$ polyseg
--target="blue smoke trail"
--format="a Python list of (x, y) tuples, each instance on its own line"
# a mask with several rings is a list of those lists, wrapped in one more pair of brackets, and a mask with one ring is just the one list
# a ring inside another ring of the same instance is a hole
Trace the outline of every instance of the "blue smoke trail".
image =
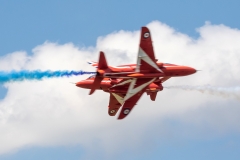
[(0, 83), (12, 82), (15, 81), (32, 80), (41, 80), (44, 78), (64, 77), (76, 76), (80, 75), (91, 74), (96, 74), (96, 72), (92, 72), (78, 71), (51, 71), (49, 70), (45, 71), (35, 70), (31, 71), (25, 70), (21, 70), (23, 71), (9, 71), (11, 72), (0, 71)]

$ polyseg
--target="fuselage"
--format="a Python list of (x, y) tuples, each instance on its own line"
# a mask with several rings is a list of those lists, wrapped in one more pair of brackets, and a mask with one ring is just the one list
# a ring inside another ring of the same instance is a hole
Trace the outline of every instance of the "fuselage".
[(98, 70), (98, 74), (99, 74), (105, 77), (114, 78), (145, 78), (164, 77), (174, 77), (185, 76), (190, 75), (195, 73), (196, 71), (194, 68), (186, 66), (183, 66), (166, 63), (159, 63), (161, 62), (157, 63), (158, 67), (164, 72), (149, 72), (149, 70), (146, 70), (144, 73), (144, 70), (141, 70), (141, 73), (135, 71), (136, 69), (136, 64), (121, 65), (116, 67), (109, 66), (109, 68), (105, 70)]
[[(109, 66), (110, 67), (106, 70), (102, 70), (97, 74), (102, 74), (103, 77), (105, 77), (101, 82), (99, 87), (97, 88), (96, 89), (114, 93), (114, 92), (119, 93), (119, 92), (126, 93), (128, 88), (128, 86), (124, 87), (116, 87), (112, 88), (115, 84), (119, 83), (122, 79), (141, 78), (157, 78), (156, 80), (147, 87), (146, 92), (155, 92), (163, 90), (162, 84), (156, 83), (154, 82), (159, 82), (159, 78), (164, 77), (177, 77), (190, 75), (195, 73), (196, 71), (195, 69), (187, 66), (183, 66), (166, 63), (157, 63), (158, 67), (163, 71), (163, 73), (159, 72), (147, 72), (142, 71), (141, 73), (137, 72), (135, 72), (136, 68), (136, 65), (134, 64), (123, 65), (115, 67)], [(95, 76), (92, 76), (87, 79), (81, 81), (77, 83), (76, 82), (76, 86), (87, 89), (91, 89), (92, 86), (94, 81)]]
[[(125, 94), (126, 93), (128, 89), (128, 85), (123, 86), (115, 87), (115, 83), (116, 84), (123, 80), (122, 79), (118, 79), (104, 78), (101, 82), (99, 86), (100, 87), (95, 89), (100, 90), (102, 90), (106, 92), (117, 93), (121, 93)], [(88, 79), (84, 80), (81, 81), (76, 83), (76, 86), (81, 88), (90, 89), (92, 87), (95, 77), (96, 76), (90, 76)], [(145, 92), (156, 92), (164, 90), (162, 84), (151, 83), (146, 89)]]

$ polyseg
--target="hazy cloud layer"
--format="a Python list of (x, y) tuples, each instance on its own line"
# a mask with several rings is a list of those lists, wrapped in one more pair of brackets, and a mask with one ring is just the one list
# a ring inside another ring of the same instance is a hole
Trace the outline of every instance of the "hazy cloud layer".
[[(221, 96), (193, 91), (166, 89), (158, 95), (156, 102), (152, 102), (148, 96), (144, 95), (132, 112), (126, 119), (119, 121), (114, 117), (108, 117), (107, 110), (109, 95), (98, 90), (92, 97), (88, 95), (88, 90), (81, 89), (70, 83), (80, 81), (88, 76), (80, 76), (71, 78), (49, 79), (41, 81), (28, 81), (4, 84), (8, 90), (7, 95), (0, 101), (0, 154), (18, 150), (25, 147), (34, 146), (59, 146), (80, 145), (87, 151), (86, 156), (91, 158), (91, 153), (100, 154), (109, 158), (126, 150), (136, 153), (142, 151), (147, 147), (153, 147), (158, 144), (168, 142), (173, 144), (172, 139), (178, 140), (192, 138), (203, 138), (224, 134), (240, 132), (239, 116), (240, 110), (238, 99), (227, 96)], [(213, 25), (208, 22), (197, 30), (200, 38), (195, 39), (177, 31), (161, 22), (155, 21), (147, 25), (152, 33), (155, 54), (159, 61), (190, 66), (203, 71), (191, 76), (179, 78), (173, 78), (166, 82), (163, 86), (175, 86), (179, 85), (202, 86), (206, 85), (224, 87), (238, 87), (240, 80), (240, 31), (224, 25)], [(27, 69), (31, 70), (40, 69), (45, 70), (49, 69), (54, 70), (82, 70), (92, 71), (96, 70), (85, 62), (89, 60), (97, 60), (99, 51), (105, 51), (109, 64), (114, 65), (126, 63), (135, 63), (140, 35), (139, 31), (119, 31), (105, 36), (99, 37), (95, 48), (80, 48), (71, 43), (60, 45), (55, 43), (47, 42), (34, 48), (31, 56), (24, 52), (15, 52), (0, 58), (0, 70), (16, 70)]]

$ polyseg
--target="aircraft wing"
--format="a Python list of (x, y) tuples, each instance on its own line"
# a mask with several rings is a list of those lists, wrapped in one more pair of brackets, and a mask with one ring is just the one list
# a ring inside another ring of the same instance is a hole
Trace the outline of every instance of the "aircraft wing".
[(164, 73), (163, 72), (158, 66), (156, 63), (156, 61), (154, 53), (153, 48), (150, 31), (149, 30), (147, 27), (142, 27), (141, 29), (141, 33), (139, 49), (138, 53), (136, 69), (135, 71), (138, 72), (160, 72)]
[(108, 112), (108, 114), (111, 116), (115, 116), (120, 107), (122, 106), (124, 102), (123, 99), (124, 95), (117, 93), (111, 93), (110, 91), (110, 97), (109, 104), (108, 109), (109, 107)]
[(151, 79), (147, 78), (138, 78), (140, 79), (134, 78), (131, 82), (128, 89), (127, 93), (123, 100), (124, 102), (124, 104), (119, 115), (118, 119), (122, 119), (126, 117), (130, 112), (136, 104), (137, 102), (145, 91), (146, 87), (153, 82), (156, 78)]

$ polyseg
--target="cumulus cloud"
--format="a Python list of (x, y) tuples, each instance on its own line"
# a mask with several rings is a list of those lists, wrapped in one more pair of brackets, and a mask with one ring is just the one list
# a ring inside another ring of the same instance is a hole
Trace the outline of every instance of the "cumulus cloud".
[[(0, 153), (2, 154), (32, 146), (59, 146), (80, 145), (87, 151), (86, 155), (91, 157), (91, 153), (100, 153), (108, 158), (127, 150), (137, 152), (147, 147), (152, 147), (158, 143), (169, 140), (173, 138), (178, 139), (190, 137), (197, 138), (203, 138), (216, 135), (239, 132), (240, 128), (239, 122), (240, 118), (237, 114), (240, 110), (238, 101), (234, 98), (218, 96), (191, 91), (165, 89), (159, 93), (156, 102), (151, 102), (149, 97), (144, 95), (132, 112), (127, 118), (118, 122), (115, 117), (109, 117), (107, 113), (109, 95), (98, 90), (92, 97), (88, 95), (88, 90), (78, 88), (69, 82), (77, 82), (87, 77), (85, 76), (76, 77), (56, 79), (47, 79), (40, 81), (28, 81), (4, 84), (8, 91), (6, 95), (0, 102)], [(173, 78), (165, 82), (164, 86), (185, 85), (208, 85), (226, 87), (239, 87), (240, 59), (240, 31), (224, 25), (214, 25), (208, 22), (197, 30), (200, 36), (196, 39), (179, 32), (169, 26), (157, 21), (148, 24), (153, 37), (153, 43), (156, 56), (160, 61), (183, 65), (191, 66), (202, 71), (190, 76), (179, 78)], [(47, 42), (34, 48), (32, 56), (24, 52), (16, 52), (0, 57), (0, 70), (19, 70), (24, 69), (33, 70), (37, 69), (48, 70), (81, 70), (94, 71), (95, 69), (87, 65), (85, 61), (98, 59), (98, 52), (102, 49), (106, 54), (109, 64), (114, 65), (126, 63), (135, 63), (140, 35), (139, 31), (119, 31), (105, 36), (99, 37), (95, 48), (80, 48), (71, 43), (63, 45)], [(177, 122), (177, 126), (171, 122)]]

